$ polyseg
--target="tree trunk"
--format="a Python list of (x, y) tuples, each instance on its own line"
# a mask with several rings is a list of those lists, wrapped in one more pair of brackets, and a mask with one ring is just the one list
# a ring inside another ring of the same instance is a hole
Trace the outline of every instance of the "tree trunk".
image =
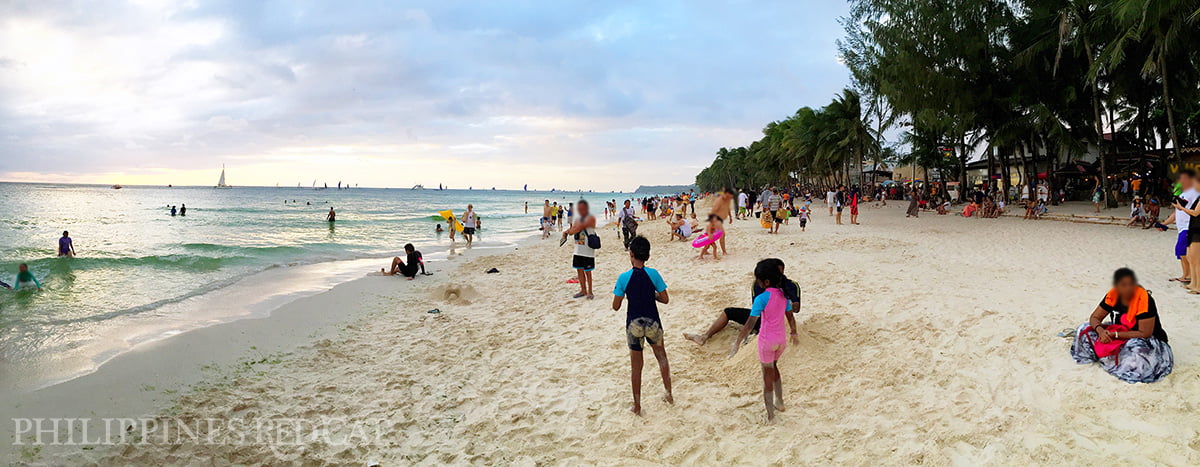
[(988, 164), (987, 173), (985, 177), (985, 190), (989, 192), (994, 188), (993, 176), (995, 167), (994, 154), (994, 148), (989, 140), (987, 152), (988, 154)]
[(1165, 108), (1168, 120), (1169, 131), (1172, 141), (1173, 149), (1172, 153), (1174, 162), (1179, 163), (1181, 160), (1180, 150), (1181, 150), (1175, 124), (1171, 100), (1169, 91), (1168, 78), (1165, 59), (1161, 51), (1158, 56), (1160, 78), (1162, 82), (1162, 89)]
[(1000, 150), (1000, 161), (1002, 173), (1001, 176), (1000, 188), (1004, 191), (1004, 195), (1006, 200), (1011, 185), (1010, 178), (1010, 174), (1007, 155), (1002, 147)]

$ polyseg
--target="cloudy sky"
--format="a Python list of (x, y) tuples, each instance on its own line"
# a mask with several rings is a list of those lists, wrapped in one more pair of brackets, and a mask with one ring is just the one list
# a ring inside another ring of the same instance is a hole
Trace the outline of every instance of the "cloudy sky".
[(823, 105), (848, 82), (848, 72), (837, 62), (834, 41), (842, 34), (835, 20), (848, 9), (842, 0), (794, 1), (398, 1), (10, 0), (0, 2), (0, 180), (94, 183), (212, 185), (223, 163), (234, 186), (346, 181), (376, 187), (447, 184), (453, 187), (632, 189), (641, 184), (686, 184), (711, 160), (717, 147), (743, 145), (759, 137), (762, 126), (805, 105)]

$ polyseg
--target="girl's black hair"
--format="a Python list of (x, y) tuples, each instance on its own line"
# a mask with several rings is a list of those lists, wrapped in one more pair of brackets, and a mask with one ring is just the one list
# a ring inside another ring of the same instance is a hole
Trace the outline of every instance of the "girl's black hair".
[(779, 272), (779, 266), (782, 262), (777, 259), (765, 259), (757, 263), (754, 272), (755, 278), (766, 283), (770, 287), (781, 287), (784, 281), (783, 274)]
[(785, 267), (784, 263), (781, 259), (775, 258), (767, 258), (761, 261), (764, 262), (769, 262), (774, 265), (779, 272), (779, 276), (780, 284), (785, 283), (789, 280), (786, 275), (783, 271)]
[(404, 246), (404, 250), (407, 252), (411, 252), (415, 250), (415, 248), (413, 244), (409, 243)]
[(1113, 277), (1113, 283), (1114, 285), (1118, 283), (1122, 280), (1126, 278), (1131, 278), (1134, 282), (1138, 282), (1137, 281), (1136, 275), (1132, 269), (1128, 268), (1120, 268), (1115, 271)]

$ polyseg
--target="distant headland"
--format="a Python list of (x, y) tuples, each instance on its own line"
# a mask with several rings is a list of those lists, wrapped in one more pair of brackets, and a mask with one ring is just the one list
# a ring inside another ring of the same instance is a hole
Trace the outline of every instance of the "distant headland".
[(696, 189), (696, 185), (642, 185), (633, 193), (659, 194), (676, 193), (687, 192), (687, 191)]

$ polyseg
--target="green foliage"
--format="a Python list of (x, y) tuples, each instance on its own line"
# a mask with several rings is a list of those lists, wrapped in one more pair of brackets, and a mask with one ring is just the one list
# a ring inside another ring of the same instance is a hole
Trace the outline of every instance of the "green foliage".
[[(702, 188), (759, 186), (794, 180), (849, 181), (849, 168), (866, 161), (883, 161), (893, 154), (896, 161), (963, 177), (966, 160), (984, 145), (998, 153), (1028, 157), (1046, 167), (1082, 155), (1090, 141), (1106, 152), (1104, 133), (1115, 133), (1114, 139), (1145, 149), (1179, 148), (1200, 145), (1200, 37), (1200, 0), (851, 0), (851, 15), (840, 19), (847, 35), (837, 42), (841, 58), (850, 71), (853, 87), (844, 91), (821, 109), (802, 108), (787, 119), (766, 125), (763, 138), (744, 148), (719, 150), (717, 160), (696, 178)], [(905, 149), (891, 152), (882, 135), (896, 123), (908, 128), (899, 142)], [(936, 148), (954, 146), (956, 158), (947, 161)]]

